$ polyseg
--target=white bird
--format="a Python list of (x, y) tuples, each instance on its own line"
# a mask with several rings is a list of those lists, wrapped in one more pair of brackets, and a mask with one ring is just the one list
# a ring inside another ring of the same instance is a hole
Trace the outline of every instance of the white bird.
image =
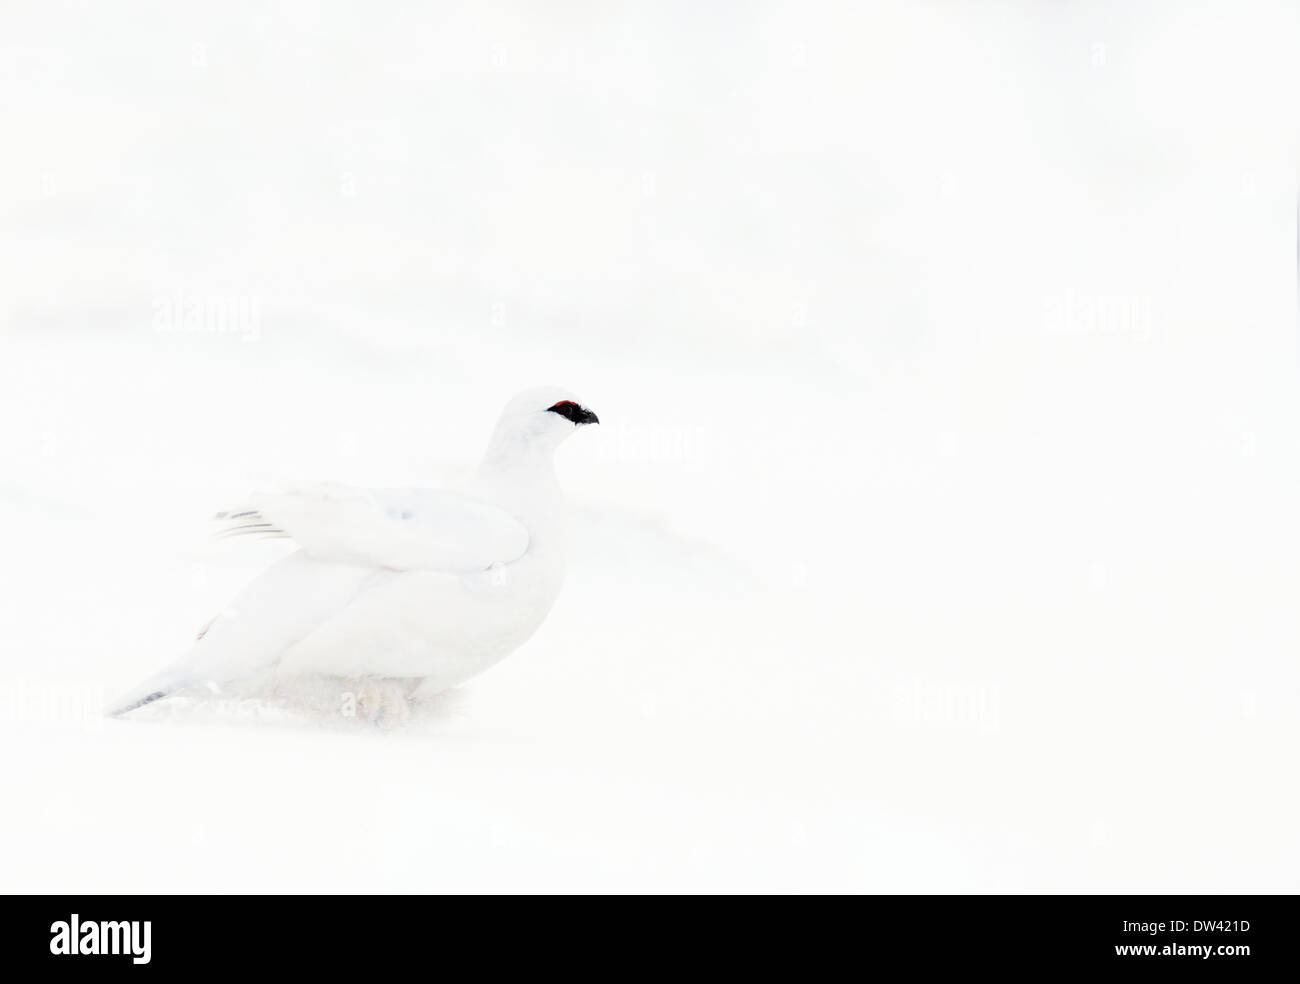
[(325, 484), (251, 496), (246, 508), (222, 514), (228, 534), (286, 536), (300, 548), (265, 571), (205, 627), (183, 657), (109, 707), (116, 716), (170, 696), (218, 693), (245, 696), (292, 693), (294, 685), (313, 680), (344, 701), (360, 694), (363, 715), (375, 717), (406, 713), (407, 703), (452, 688), (504, 658), (531, 637), (552, 607), (565, 574), (564, 507), (552, 460), (556, 448), (580, 426), (600, 420), (563, 389), (542, 386), (519, 394), (505, 406), (475, 477), (461, 490), (361, 490)]

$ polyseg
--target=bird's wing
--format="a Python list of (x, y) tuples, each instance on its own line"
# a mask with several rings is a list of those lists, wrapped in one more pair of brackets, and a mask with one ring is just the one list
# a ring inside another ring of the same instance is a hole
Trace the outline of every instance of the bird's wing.
[(493, 504), (458, 493), (422, 490), (364, 490), (335, 485), (317, 485), (252, 495), (246, 508), (221, 514), (217, 518), (226, 523), (225, 535), (249, 535), (286, 536), (296, 541), (306, 554), (316, 559), (393, 570), (424, 570), (460, 574), (477, 572), (518, 559), (527, 551), (530, 538), (527, 528), (510, 513)]

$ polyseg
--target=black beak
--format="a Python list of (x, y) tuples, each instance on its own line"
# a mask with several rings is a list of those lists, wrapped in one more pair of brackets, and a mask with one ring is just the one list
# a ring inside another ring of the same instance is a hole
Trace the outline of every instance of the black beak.
[(562, 401), (549, 408), (548, 412), (554, 412), (577, 425), (599, 423), (599, 418), (595, 413), (571, 401)]

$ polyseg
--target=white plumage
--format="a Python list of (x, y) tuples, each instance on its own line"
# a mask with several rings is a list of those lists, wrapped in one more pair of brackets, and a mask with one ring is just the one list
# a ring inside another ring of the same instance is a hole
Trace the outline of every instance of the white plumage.
[(111, 706), (110, 714), (122, 714), (169, 696), (214, 692), (241, 696), (290, 694), (309, 685), (336, 694), (361, 694), (366, 714), (405, 713), (405, 703), (453, 687), (508, 655), (531, 636), (554, 604), (566, 570), (563, 504), (553, 465), (553, 452), (579, 426), (599, 420), (566, 391), (542, 386), (520, 394), (505, 407), (474, 480), (458, 490), (362, 490), (332, 485), (307, 486), (253, 495), (245, 508), (221, 515), (229, 534), (260, 534), (291, 537), (300, 549), (268, 569), (205, 627), (190, 649), (177, 661)]

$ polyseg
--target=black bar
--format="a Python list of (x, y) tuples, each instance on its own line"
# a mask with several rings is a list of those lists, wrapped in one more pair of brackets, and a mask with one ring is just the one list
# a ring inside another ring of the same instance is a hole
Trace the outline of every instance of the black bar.
[[(755, 961), (771, 970), (850, 958), (857, 967), (895, 964), (919, 972), (1020, 970), (1094, 972), (1206, 972), (1233, 976), (1294, 971), (1297, 945), (1293, 897), (1154, 896), (847, 897), (809, 903), (804, 899), (617, 899), (592, 907), (586, 899), (506, 900), (440, 897), (205, 896), (10, 897), (0, 939), (7, 968), (21, 968), (29, 980), (55, 975), (170, 974), (188, 970), (247, 973), (250, 969), (385, 976), (405, 961), (440, 966), (440, 955), (472, 950), (469, 960), (536, 959), (548, 965), (596, 968), (612, 958), (633, 967), (681, 965), (692, 953), (736, 967)], [(75, 913), (79, 951), (118, 948), (118, 953), (67, 952)]]

